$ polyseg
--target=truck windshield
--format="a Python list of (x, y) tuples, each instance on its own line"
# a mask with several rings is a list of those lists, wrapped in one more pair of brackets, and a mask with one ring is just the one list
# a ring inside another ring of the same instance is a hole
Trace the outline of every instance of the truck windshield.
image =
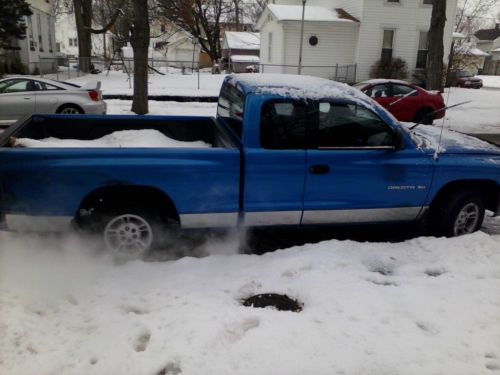
[(222, 87), (218, 103), (217, 112), (217, 117), (225, 121), (225, 123), (231, 127), (233, 131), (241, 137), (242, 133), (244, 106), (244, 95), (239, 90), (229, 83), (225, 83)]

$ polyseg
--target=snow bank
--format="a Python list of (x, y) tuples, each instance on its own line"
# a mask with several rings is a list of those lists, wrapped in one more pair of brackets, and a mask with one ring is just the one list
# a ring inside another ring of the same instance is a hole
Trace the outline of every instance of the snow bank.
[(151, 129), (144, 129), (140, 130), (129, 130), (117, 131), (98, 139), (92, 140), (60, 139), (51, 137), (38, 140), (26, 138), (14, 138), (14, 147), (25, 147), (48, 148), (60, 147), (61, 148), (78, 148), (82, 147), (89, 148), (113, 147), (124, 148), (122, 147), (137, 148), (143, 147), (152, 148), (207, 148), (212, 146), (203, 141), (186, 142), (175, 140), (166, 136), (159, 131)]
[(483, 80), (483, 83), (484, 87), (491, 88), (500, 88), (500, 76), (489, 76), (481, 75), (477, 77)]
[[(278, 251), (264, 255), (217, 255), (199, 259), (187, 257), (171, 262), (132, 262), (118, 266), (101, 256), (96, 256), (88, 241), (70, 238), (21, 237), (0, 232), (0, 373), (14, 375), (35, 374), (159, 374), (243, 374), (488, 374), (500, 367), (500, 236), (481, 233), (454, 239), (419, 238), (402, 243), (362, 243), (335, 240)], [(262, 292), (284, 293), (304, 303), (304, 310), (298, 313), (243, 307), (240, 299)], [(220, 243), (206, 246), (219, 250)]]

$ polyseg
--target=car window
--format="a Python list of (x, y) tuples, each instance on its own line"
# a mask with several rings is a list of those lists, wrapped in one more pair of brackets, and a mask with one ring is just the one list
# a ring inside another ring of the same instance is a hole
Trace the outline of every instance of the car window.
[(380, 98), (389, 97), (390, 95), (390, 88), (388, 84), (379, 84), (373, 86), (368, 89), (365, 93), (372, 98)]
[(43, 86), (44, 87), (43, 89), (48, 91), (57, 90), (62, 90), (61, 88), (47, 83), (45, 82), (40, 82)]
[(34, 91), (30, 89), (33, 87), (30, 84), (31, 80), (12, 80), (8, 84), (4, 86), (1, 90), (2, 93), (12, 93), (30, 91)]
[[(410, 92), (416, 90), (412, 88), (412, 87), (400, 84), (393, 84), (393, 96), (403, 96), (410, 93)], [(416, 92), (411, 95), (412, 96), (417, 96), (418, 92)]]
[(217, 108), (217, 116), (225, 120), (228, 125), (241, 137), (242, 133), (244, 106), (244, 95), (239, 90), (229, 83), (227, 83), (222, 86)]
[(318, 103), (318, 107), (319, 119), (317, 133), (315, 137), (318, 148), (354, 148), (377, 147), (391, 146), (395, 144), (395, 134), (391, 128), (374, 113), (366, 108), (355, 104), (341, 104), (324, 101)]
[(261, 120), (260, 139), (262, 147), (268, 149), (303, 149), (306, 143), (307, 123), (309, 105), (306, 101), (277, 99), (265, 102), (261, 110)]

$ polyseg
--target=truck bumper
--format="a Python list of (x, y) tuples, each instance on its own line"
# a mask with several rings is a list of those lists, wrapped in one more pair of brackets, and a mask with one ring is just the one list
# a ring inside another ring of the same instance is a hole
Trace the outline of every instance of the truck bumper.
[(0, 219), (0, 226), (3, 230), (14, 231), (44, 232), (62, 232), (70, 230), (73, 217), (69, 216), (31, 216), (27, 215), (5, 214), (2, 221)]

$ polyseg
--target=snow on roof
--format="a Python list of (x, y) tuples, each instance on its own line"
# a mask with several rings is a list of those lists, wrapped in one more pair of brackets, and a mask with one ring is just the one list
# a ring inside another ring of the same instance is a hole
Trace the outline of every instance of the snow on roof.
[(226, 31), (225, 36), (226, 42), (229, 49), (237, 49), (260, 50), (260, 33), (246, 32), (236, 32)]
[(498, 48), (491, 51), (492, 52), (500, 52), (500, 48)]
[(467, 37), (463, 34), (458, 32), (453, 32), (453, 38), (456, 39), (464, 39)]
[(252, 92), (289, 97), (297, 99), (309, 98), (311, 99), (332, 98), (343, 99), (357, 102), (361, 102), (366, 106), (372, 107), (376, 106), (375, 102), (362, 93), (358, 90), (346, 84), (322, 78), (302, 75), (278, 74), (239, 74), (237, 75), (231, 75), (227, 78), (236, 85), (240, 85), (247, 92)]
[(257, 63), (261, 60), (260, 59), (258, 56), (250, 55), (231, 55), (230, 57), (231, 61), (236, 62), (252, 62)]
[[(305, 12), (304, 19), (305, 21), (338, 22), (344, 22), (355, 23), (356, 21), (352, 16), (348, 17), (345, 16), (346, 12), (342, 10), (330, 9), (318, 6), (305, 6)], [(302, 19), (302, 10), (304, 8), (300, 5), (285, 5), (269, 4), (267, 7), (278, 20), (279, 21), (298, 21)]]
[(489, 54), (477, 48), (473, 48), (471, 49), (470, 49), (469, 53), (474, 56), (489, 56)]

